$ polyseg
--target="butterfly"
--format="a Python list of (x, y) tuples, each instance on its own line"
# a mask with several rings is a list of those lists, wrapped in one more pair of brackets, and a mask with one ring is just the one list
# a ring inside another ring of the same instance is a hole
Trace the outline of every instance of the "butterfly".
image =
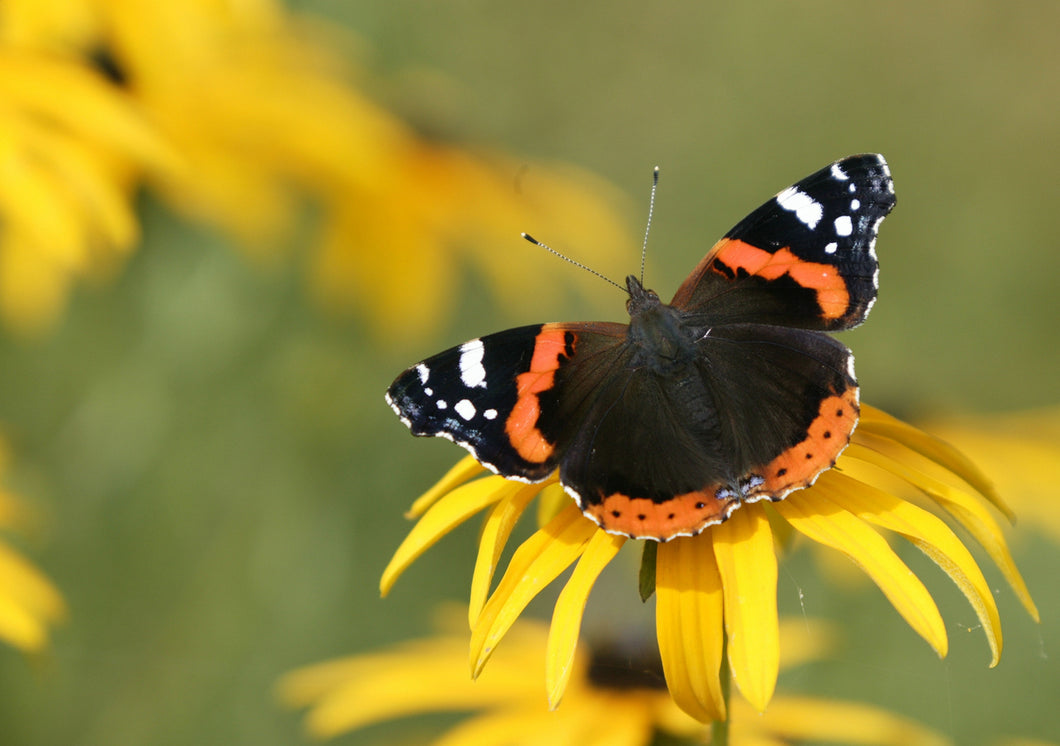
[(586, 516), (610, 533), (659, 541), (696, 534), (727, 519), (742, 503), (780, 499), (811, 484), (831, 466), (850, 440), (859, 416), (859, 392), (851, 350), (827, 334), (856, 327), (865, 320), (877, 297), (879, 268), (875, 248), (879, 225), (895, 204), (893, 181), (883, 156), (867, 153), (842, 159), (793, 184), (749, 214), (712, 247), (666, 305), (633, 274), (626, 278), (628, 324), (609, 322), (543, 323), (506, 330), (475, 339), (424, 360), (396, 377), (385, 399), (415, 436), (442, 436), (466, 448), (481, 464), (501, 476), (526, 482), (540, 482), (558, 469), (560, 482)]

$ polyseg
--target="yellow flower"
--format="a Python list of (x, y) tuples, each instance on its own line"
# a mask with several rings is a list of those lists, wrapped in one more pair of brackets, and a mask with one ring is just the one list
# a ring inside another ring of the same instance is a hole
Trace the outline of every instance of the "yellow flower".
[(171, 165), (171, 154), (127, 96), (82, 63), (30, 48), (22, 48), (0, 39), (0, 218), (0, 316), (10, 328), (27, 334), (46, 328), (62, 310), (72, 281), (103, 274), (131, 249), (140, 235), (131, 201), (134, 172), (150, 168), (164, 169)]
[[(0, 538), (0, 639), (26, 652), (37, 652), (48, 644), (48, 628), (65, 617), (65, 604), (59, 592), (46, 577), (20, 554)], [(19, 498), (0, 487), (0, 532), (23, 530), (32, 522), (32, 516)], [(0, 474), (4, 469), (6, 462), (6, 446), (0, 441)]]
[[(991, 556), (1033, 618), (1037, 610), (1013, 562), (1000, 528), (984, 502), (1011, 515), (991, 486), (970, 461), (950, 446), (865, 404), (859, 426), (835, 468), (821, 475), (814, 486), (797, 492), (776, 504), (744, 504), (729, 520), (694, 537), (680, 537), (657, 547), (654, 568), (647, 564), (648, 582), (655, 588), (657, 637), (666, 681), (674, 700), (684, 711), (703, 722), (726, 717), (721, 670), (725, 654), (736, 685), (754, 709), (764, 711), (773, 694), (780, 658), (776, 596), (777, 561), (774, 549), (774, 524), (848, 556), (879, 586), (893, 606), (941, 657), (947, 653), (947, 633), (931, 594), (891, 548), (884, 532), (901, 535), (941, 566), (975, 608), (991, 650), (991, 667), (998, 662), (1002, 645), (999, 614), (990, 589), (972, 555), (939, 514), (964, 528)], [(385, 596), (401, 573), (447, 531), (488, 507), (480, 536), (478, 558), (470, 588), (471, 668), (476, 677), (529, 601), (571, 565), (578, 562), (556, 601), (546, 652), (546, 689), (550, 706), (557, 707), (570, 679), (583, 611), (595, 579), (628, 540), (602, 531), (568, 500), (554, 477), (543, 485), (529, 485), (491, 476), (470, 481), (484, 469), (467, 457), (413, 505), (412, 514), (420, 518), (383, 573), (381, 590)], [(541, 528), (517, 548), (495, 590), (489, 591), (499, 558), (515, 522), (539, 492)]]
[[(657, 733), (696, 743), (705, 742), (709, 729), (680, 710), (666, 692), (658, 657), (604, 646), (587, 653), (580, 648), (571, 659), (571, 676), (563, 707), (551, 712), (541, 702), (532, 678), (525, 674), (540, 664), (539, 651), (549, 634), (545, 625), (525, 620), (512, 626), (507, 644), (478, 683), (470, 680), (463, 666), (466, 651), (464, 637), (455, 630), (432, 638), (401, 644), (388, 650), (321, 663), (288, 673), (278, 684), (279, 698), (289, 706), (310, 708), (305, 727), (315, 737), (326, 738), (394, 718), (428, 712), (469, 711), (475, 713), (432, 742), (436, 746), (474, 746), (531, 744), (648, 746)], [(735, 702), (729, 742), (743, 746), (776, 746), (808, 740), (903, 746), (941, 746), (949, 741), (924, 727), (878, 708), (850, 702), (779, 696), (763, 717), (745, 703)], [(781, 664), (787, 667), (819, 656), (827, 641), (821, 627), (802, 619), (779, 627), (787, 653)]]
[[(505, 303), (523, 302), (524, 293), (510, 292), (517, 277), (510, 272), (510, 254), (527, 250), (518, 233), (529, 225), (545, 231), (559, 225), (583, 258), (595, 263), (592, 247), (632, 247), (606, 187), (586, 174), (504, 156), (473, 151), (427, 140), (352, 83), (365, 75), (337, 54), (338, 31), (265, 0), (237, 4), (190, 0), (178, 4), (95, 0), (105, 33), (102, 42), (116, 61), (141, 109), (179, 151), (188, 167), (156, 181), (164, 198), (184, 214), (229, 232), (254, 255), (269, 258), (304, 226), (307, 203), (319, 211), (319, 234), (310, 251), (308, 271), (313, 290), (327, 308), (366, 315), (387, 340), (427, 332), (441, 321), (446, 296), (459, 286), (459, 255), (472, 261)], [(542, 271), (571, 276), (557, 261), (541, 261)], [(582, 233), (570, 234), (569, 225), (578, 225)]]
[[(320, 216), (306, 265), (313, 292), (327, 308), (368, 316), (385, 340), (426, 333), (444, 320), (445, 296), (459, 287), (461, 257), (484, 275), (503, 304), (540, 302), (521, 293), (526, 273), (510, 273), (511, 254), (532, 251), (518, 236), (529, 225), (544, 236), (564, 234), (581, 259), (599, 266), (602, 253), (633, 247), (615, 205), (620, 201), (611, 187), (576, 169), (448, 145), (421, 137), (409, 124), (370, 99), (356, 82), (366, 76), (340, 55), (341, 32), (268, 0), (234, 3), (194, 0), (177, 3), (43, 0), (0, 4), (0, 213), (5, 228), (0, 246), (0, 312), (17, 327), (41, 329), (61, 310), (70, 280), (117, 263), (138, 240), (138, 222), (131, 203), (132, 189), (145, 182), (182, 215), (228, 232), (252, 256), (268, 260), (310, 231), (309, 214)], [(537, 284), (546, 292), (574, 274), (543, 255), (535, 270), (556, 280)]]

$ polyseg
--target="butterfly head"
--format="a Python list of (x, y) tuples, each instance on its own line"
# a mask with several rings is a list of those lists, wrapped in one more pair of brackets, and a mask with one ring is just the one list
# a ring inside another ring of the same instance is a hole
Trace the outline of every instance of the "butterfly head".
[(645, 289), (638, 278), (632, 274), (626, 277), (627, 292), (629, 293), (629, 297), (626, 303), (627, 310), (631, 317), (642, 313), (661, 304), (659, 297), (654, 291)]

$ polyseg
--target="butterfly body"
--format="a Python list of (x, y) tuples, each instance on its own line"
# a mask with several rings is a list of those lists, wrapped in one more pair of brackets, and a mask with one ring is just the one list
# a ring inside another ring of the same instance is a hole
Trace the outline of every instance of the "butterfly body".
[(745, 501), (777, 500), (811, 483), (835, 462), (857, 424), (858, 392), (850, 350), (825, 333), (850, 328), (862, 322), (875, 300), (878, 267), (874, 250), (877, 226), (894, 205), (893, 185), (882, 156), (864, 155), (841, 160), (790, 187), (753, 212), (712, 248), (667, 305), (634, 276), (627, 277), (629, 324), (594, 322), (540, 324), (496, 333), (448, 350), (406, 370), (389, 388), (386, 399), (414, 434), (444, 436), (463, 446), (495, 473), (526, 481), (541, 481), (558, 468), (561, 483), (587, 516), (612, 533), (664, 541), (722, 522)]

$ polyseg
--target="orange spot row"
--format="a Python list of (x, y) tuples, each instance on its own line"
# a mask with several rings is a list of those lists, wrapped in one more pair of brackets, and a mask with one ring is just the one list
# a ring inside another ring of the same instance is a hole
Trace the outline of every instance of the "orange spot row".
[(714, 496), (713, 490), (691, 492), (678, 495), (660, 504), (646, 498), (633, 498), (617, 493), (606, 496), (601, 503), (584, 506), (583, 511), (606, 531), (636, 538), (652, 538), (665, 541), (680, 535), (696, 535), (707, 526), (721, 523), (726, 517), (726, 508), (734, 500), (720, 500)]
[(857, 421), (858, 409), (856, 393), (857, 389), (852, 387), (841, 394), (828, 397), (822, 401), (817, 418), (812, 422), (806, 438), (801, 442), (784, 452), (763, 468), (764, 482), (754, 490), (755, 494), (780, 494), (810, 484), (818, 474), (831, 466), (839, 454), (846, 446)]

